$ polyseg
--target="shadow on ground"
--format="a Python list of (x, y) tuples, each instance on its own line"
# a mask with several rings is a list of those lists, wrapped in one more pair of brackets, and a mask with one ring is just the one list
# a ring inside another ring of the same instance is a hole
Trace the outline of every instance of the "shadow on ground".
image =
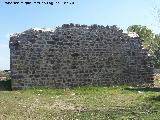
[(158, 96), (154, 96), (149, 98), (149, 100), (160, 101), (160, 95)]
[(160, 88), (125, 88), (125, 90), (134, 91), (132, 92), (137, 91), (150, 92), (160, 92)]
[(11, 89), (11, 80), (2, 80), (4, 81), (0, 81), (0, 91), (10, 91)]

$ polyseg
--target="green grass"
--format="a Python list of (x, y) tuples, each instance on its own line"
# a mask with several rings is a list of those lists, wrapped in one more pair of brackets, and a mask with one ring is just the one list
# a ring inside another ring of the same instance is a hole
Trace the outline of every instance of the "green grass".
[(132, 88), (125, 86), (120, 87), (84, 87), (69, 89), (59, 89), (37, 88), (33, 88), (24, 90), (14, 91), (0, 91), (0, 120), (160, 120), (160, 88)]

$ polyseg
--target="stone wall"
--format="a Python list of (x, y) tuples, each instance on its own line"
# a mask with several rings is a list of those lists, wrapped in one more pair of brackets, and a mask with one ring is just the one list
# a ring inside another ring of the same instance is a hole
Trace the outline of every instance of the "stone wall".
[(56, 87), (60, 88), (89, 85), (101, 86), (120, 85), (125, 84), (137, 86), (147, 86), (153, 84), (153, 72), (152, 57), (147, 54), (147, 50), (143, 48), (141, 39), (137, 37), (133, 38), (124, 33), (115, 26), (110, 26), (90, 25), (92, 26), (73, 24), (65, 24), (53, 30), (43, 29), (30, 29), (21, 33), (17, 33), (10, 37), (10, 64), (12, 80), (12, 89), (19, 89), (34, 86), (39, 86)]

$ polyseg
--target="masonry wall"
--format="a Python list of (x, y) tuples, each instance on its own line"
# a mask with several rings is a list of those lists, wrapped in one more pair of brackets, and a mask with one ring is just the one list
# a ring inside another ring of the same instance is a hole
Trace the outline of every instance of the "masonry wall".
[(39, 86), (56, 87), (60, 88), (89, 85), (103, 86), (120, 85), (125, 84), (137, 86), (147, 86), (153, 84), (153, 67), (151, 57), (147, 55), (147, 50), (144, 49), (142, 45), (142, 41), (139, 37), (133, 38), (130, 37), (121, 30), (120, 30), (115, 26), (105, 26), (94, 25), (90, 26), (84, 25), (65, 24), (61, 26), (63, 27), (58, 27), (54, 30), (50, 30), (42, 29), (39, 30), (35, 29), (30, 29), (21, 33), (13, 35), (10, 39), (10, 64), (12, 80), (12, 89), (19, 89), (34, 86)]

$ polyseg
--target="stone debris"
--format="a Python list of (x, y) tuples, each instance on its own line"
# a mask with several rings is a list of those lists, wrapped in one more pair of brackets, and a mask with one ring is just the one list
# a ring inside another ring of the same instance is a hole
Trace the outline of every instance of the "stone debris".
[(49, 31), (54, 32), (56, 30), (52, 28), (33, 28), (34, 31), (43, 31), (44, 32)]
[(130, 32), (129, 31), (128, 36), (132, 38), (139, 37), (139, 35), (135, 32)]
[(142, 94), (144, 92), (138, 91), (138, 93)]
[(148, 55), (147, 51), (142, 45), (142, 40), (138, 37), (131, 37), (126, 33), (119, 29), (115, 26), (103, 26), (94, 24), (90, 26), (85, 25), (73, 24), (63, 24), (62, 27), (58, 27), (53, 30), (49, 29), (30, 29), (23, 32), (17, 35), (10, 37), (10, 60), (12, 83), (12, 89), (19, 89), (34, 86), (42, 86), (64, 88), (78, 86), (90, 85), (101, 86), (109, 86), (127, 84), (133, 86), (139, 85), (148, 86), (153, 84), (153, 69), (152, 56)]

